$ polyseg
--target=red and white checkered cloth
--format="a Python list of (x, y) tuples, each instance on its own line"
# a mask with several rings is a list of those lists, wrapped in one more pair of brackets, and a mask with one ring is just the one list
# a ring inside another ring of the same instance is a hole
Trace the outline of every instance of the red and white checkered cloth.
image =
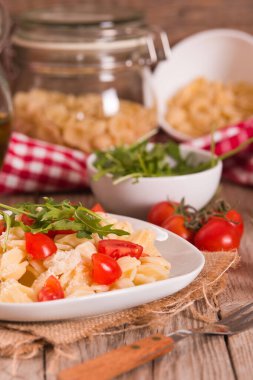
[[(11, 137), (8, 148), (0, 173), (0, 193), (35, 192), (51, 192), (69, 190), (79, 190), (88, 186), (88, 181), (86, 167), (87, 155), (79, 151), (61, 146), (48, 143), (31, 138), (19, 133), (14, 132)], [(225, 160), (223, 176), (240, 184), (253, 186), (253, 144), (250, 144), (247, 148), (233, 157)], [(253, 119), (241, 123), (224, 128), (214, 133), (214, 139), (216, 143), (215, 151), (217, 155), (223, 154), (235, 148), (248, 139), (253, 136)], [(211, 140), (211, 136), (208, 135), (191, 141), (187, 143), (198, 148), (210, 149)]]
[(83, 188), (87, 186), (86, 160), (87, 156), (82, 152), (61, 146), (48, 143), (31, 138), (19, 133), (14, 132), (11, 137), (6, 155), (5, 156), (0, 175), (0, 193), (25, 192), (50, 192), (62, 190), (75, 190)]
[[(233, 181), (239, 184), (253, 186), (253, 144), (249, 144), (246, 148), (232, 157), (225, 160), (223, 168), (223, 177)], [(219, 130), (214, 133), (215, 149), (215, 153), (219, 156), (236, 148), (253, 136), (253, 118), (235, 125), (228, 126)], [(211, 135), (208, 135), (192, 140), (188, 143), (192, 146), (208, 150), (210, 149), (211, 141)]]

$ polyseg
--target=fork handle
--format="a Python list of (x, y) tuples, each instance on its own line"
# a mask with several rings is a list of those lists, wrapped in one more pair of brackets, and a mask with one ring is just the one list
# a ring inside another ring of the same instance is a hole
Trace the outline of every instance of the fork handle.
[(179, 337), (177, 333), (167, 336), (158, 334), (139, 340), (129, 345), (125, 345), (98, 357), (68, 369), (61, 371), (58, 376), (58, 380), (83, 380), (87, 379), (92, 380), (108, 380), (133, 369), (162, 355), (173, 350), (176, 342), (177, 341), (183, 338), (183, 336)]

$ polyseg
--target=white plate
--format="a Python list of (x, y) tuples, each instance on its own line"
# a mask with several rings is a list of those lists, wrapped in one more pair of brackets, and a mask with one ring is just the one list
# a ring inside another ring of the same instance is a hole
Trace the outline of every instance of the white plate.
[(229, 29), (214, 29), (201, 32), (188, 37), (176, 44), (172, 49), (171, 60), (160, 62), (153, 74), (153, 80), (158, 102), (159, 124), (166, 132), (177, 140), (182, 141), (186, 141), (192, 138), (175, 129), (165, 120), (164, 116), (166, 109), (168, 100), (180, 89), (198, 77), (204, 77), (208, 79), (223, 82), (237, 82), (244, 81), (249, 83), (253, 83), (253, 73), (252, 69), (253, 63), (253, 36), (242, 31)]
[(171, 275), (169, 279), (139, 286), (86, 296), (78, 298), (74, 298), (38, 303), (15, 304), (7, 303), (0, 303), (0, 320), (15, 321), (44, 321), (61, 320), (73, 318), (95, 316), (101, 314), (114, 312), (141, 305), (175, 293), (190, 284), (197, 276), (203, 268), (205, 260), (203, 254), (195, 247), (183, 239), (174, 234), (146, 222), (132, 218), (125, 217), (116, 215), (117, 219), (125, 220), (129, 220), (135, 229), (146, 228), (148, 227), (156, 232), (158, 239), (155, 244), (161, 253), (171, 264)]

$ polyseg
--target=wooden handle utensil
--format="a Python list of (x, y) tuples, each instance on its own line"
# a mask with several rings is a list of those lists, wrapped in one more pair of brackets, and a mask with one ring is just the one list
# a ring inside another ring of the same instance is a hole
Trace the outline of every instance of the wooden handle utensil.
[(171, 337), (167, 337), (163, 335), (157, 334), (137, 341), (130, 345), (126, 345), (84, 363), (62, 371), (58, 374), (58, 380), (108, 380), (120, 375), (156, 358), (164, 354), (173, 350), (175, 341)]

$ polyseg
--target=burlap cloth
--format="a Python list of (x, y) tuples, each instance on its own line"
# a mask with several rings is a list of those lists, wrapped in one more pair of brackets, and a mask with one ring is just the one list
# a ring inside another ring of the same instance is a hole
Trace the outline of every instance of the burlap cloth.
[(173, 295), (145, 305), (123, 311), (91, 318), (86, 318), (64, 321), (36, 323), (26, 323), (0, 322), (0, 356), (27, 358), (36, 356), (43, 347), (49, 344), (55, 350), (63, 351), (69, 345), (83, 338), (101, 334), (112, 334), (122, 330), (137, 328), (148, 325), (155, 325), (160, 326), (160, 320), (165, 313), (168, 316), (174, 315), (191, 306), (198, 300), (205, 299), (207, 305), (211, 305), (216, 296), (224, 290), (226, 285), (226, 273), (231, 267), (235, 267), (239, 260), (237, 251), (225, 252), (205, 253), (206, 262), (203, 270), (196, 280), (187, 287)]

